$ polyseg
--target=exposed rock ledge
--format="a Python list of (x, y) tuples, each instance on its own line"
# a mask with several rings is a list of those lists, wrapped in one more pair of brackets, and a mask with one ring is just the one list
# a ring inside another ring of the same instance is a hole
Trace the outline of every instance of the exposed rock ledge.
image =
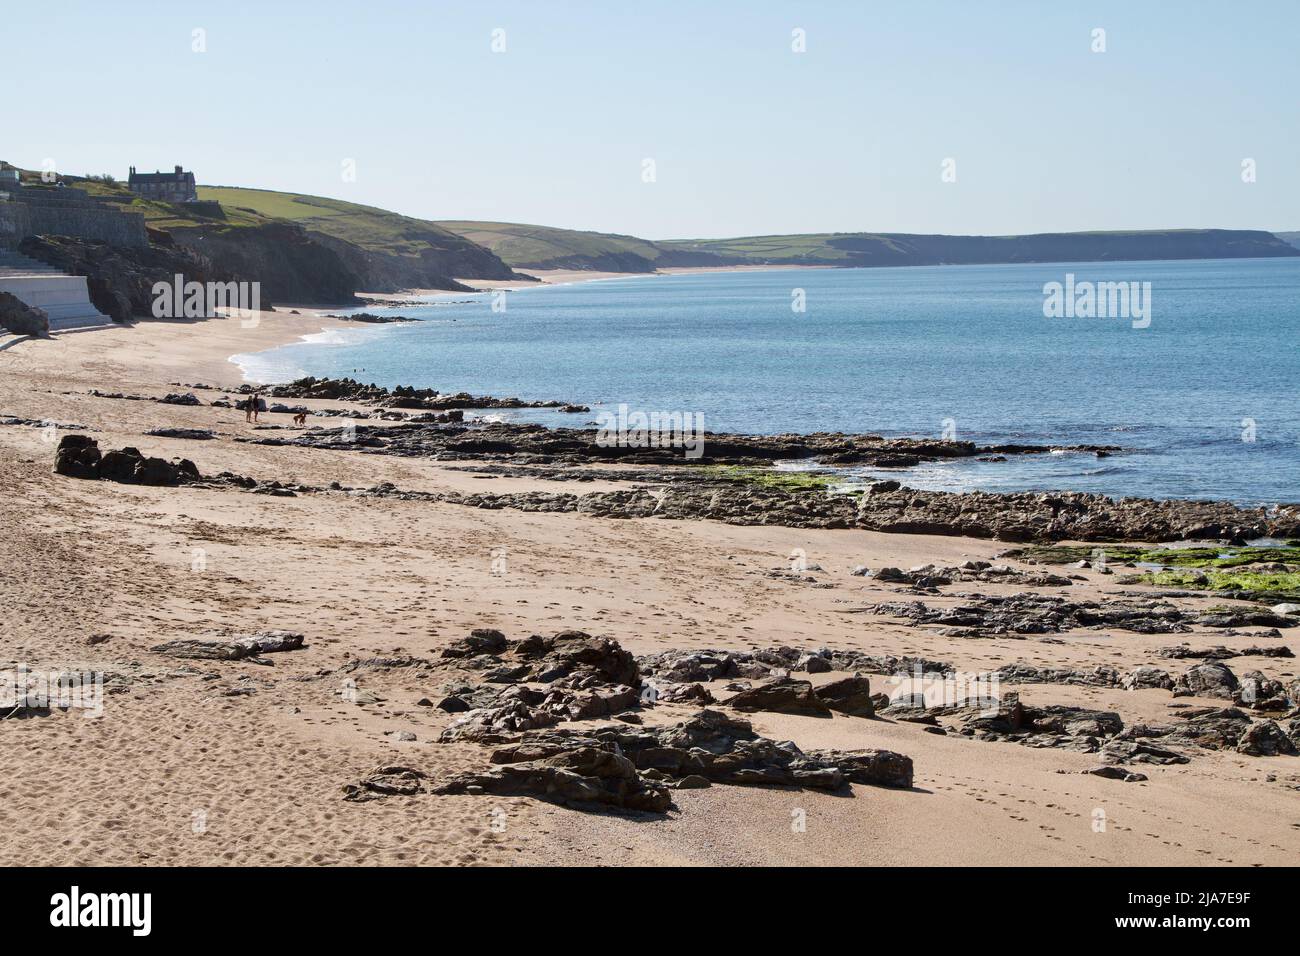
[(1017, 542), (1092, 541), (1165, 541), (1195, 539), (1249, 540), (1256, 537), (1300, 537), (1300, 506), (1265, 509), (1240, 508), (1225, 502), (1110, 498), (1085, 493), (1021, 493), (1015, 494), (926, 492), (903, 488), (855, 496), (754, 487), (730, 482), (697, 482), (583, 494), (536, 491), (506, 494), (410, 492), (385, 483), (366, 489), (327, 488), (266, 482), (228, 473), (201, 478), (192, 462), (143, 459), (134, 448), (104, 455), (105, 464), (130, 463), (131, 469), (106, 469), (92, 439), (65, 435), (56, 460), (56, 472), (74, 477), (104, 478), (141, 483), (231, 486), (255, 492), (290, 496), (300, 493), (337, 493), (411, 501), (443, 502), (479, 508), (586, 514), (614, 519), (647, 518), (720, 521), (738, 525), (772, 525), (803, 528), (853, 528), (885, 532), (966, 536)]
[[(291, 443), (305, 446), (361, 449), (406, 457), (509, 460), (528, 464), (580, 464), (612, 462), (674, 466), (709, 464), (761, 465), (783, 460), (814, 460), (827, 465), (870, 465), (876, 467), (909, 467), (922, 462), (992, 455), (1025, 455), (1064, 451), (1105, 455), (1123, 451), (1116, 446), (978, 445), (973, 442), (831, 433), (764, 435), (706, 432), (698, 435), (700, 456), (687, 459), (680, 436), (658, 436), (631, 430), (620, 443), (603, 442), (596, 428), (550, 428), (537, 424), (493, 423), (446, 427), (409, 423), (395, 426), (360, 426), (348, 443), (339, 442), (339, 435), (325, 430), (298, 436)], [(444, 395), (433, 390), (402, 387), (390, 390), (353, 381), (305, 379), (270, 389), (274, 397), (334, 399), (383, 404), (394, 408), (551, 407), (586, 409), (557, 402), (527, 402), (512, 398), (478, 397), (466, 394)]]
[(510, 508), (536, 512), (575, 512), (610, 518), (710, 519), (738, 525), (771, 525), (806, 528), (853, 528), (883, 532), (961, 536), (1017, 542), (1090, 541), (1163, 541), (1201, 539), (1246, 540), (1261, 537), (1294, 537), (1300, 534), (1300, 505), (1275, 509), (1241, 508), (1225, 502), (1111, 498), (1085, 493), (946, 493), (904, 489), (860, 496), (832, 495), (737, 486), (729, 483), (680, 485), (582, 494), (543, 492), (480, 494), (402, 492), (388, 484), (356, 493), (368, 496), (440, 501), (490, 509)]

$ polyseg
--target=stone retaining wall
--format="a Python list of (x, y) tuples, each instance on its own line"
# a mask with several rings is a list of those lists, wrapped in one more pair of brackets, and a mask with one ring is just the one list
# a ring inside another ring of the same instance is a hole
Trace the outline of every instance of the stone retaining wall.
[(143, 215), (93, 204), (69, 203), (29, 204), (24, 202), (0, 201), (0, 247), (14, 248), (27, 235), (63, 235), (127, 246), (144, 247), (149, 245)]

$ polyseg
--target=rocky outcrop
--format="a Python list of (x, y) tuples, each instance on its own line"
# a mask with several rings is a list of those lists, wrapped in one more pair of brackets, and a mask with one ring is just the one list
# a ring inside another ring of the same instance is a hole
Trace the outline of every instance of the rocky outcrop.
[[(1237, 750), (1243, 740), (1251, 740), (1240, 752), (1250, 755), (1261, 755), (1253, 751), (1267, 749), (1273, 733), (1268, 726), (1272, 721), (1253, 722), (1248, 714), (1234, 707), (1221, 708), (1205, 707), (1179, 712), (1177, 723), (1166, 725), (1136, 725), (1126, 730), (1104, 748), (1105, 752), (1133, 758), (1134, 762), (1187, 762), (1168, 759), (1167, 754), (1171, 753), (1149, 742), (1153, 740), (1214, 750)], [(1288, 753), (1284, 745), (1279, 745), (1278, 753)], [(1295, 743), (1293, 734), (1290, 742)]]
[(918, 625), (941, 625), (948, 636), (977, 637), (1024, 634), (1051, 634), (1080, 629), (1112, 628), (1146, 634), (1190, 632), (1192, 625), (1219, 627), (1256, 626), (1300, 627), (1300, 619), (1288, 618), (1248, 607), (1210, 609), (1203, 611), (1184, 609), (1163, 600), (1115, 600), (1104, 602), (1071, 602), (1064, 598), (1027, 592), (1010, 596), (974, 595), (965, 603), (952, 607), (928, 605), (920, 601), (877, 603), (865, 608), (871, 613), (904, 619)]
[[(1214, 539), (1300, 536), (1300, 505), (1243, 509), (1226, 502), (1111, 498), (1083, 493), (955, 493), (917, 491), (881, 481), (860, 495), (830, 495), (817, 491), (790, 491), (692, 469), (665, 467), (658, 474), (634, 473), (629, 478), (649, 482), (655, 487), (583, 494), (542, 492), (452, 495), (440, 499), (477, 507), (584, 513), (614, 518), (653, 517), (686, 520), (715, 520), (738, 525), (775, 525), (805, 528), (852, 528), (899, 533), (956, 535), (1022, 542)], [(686, 459), (681, 449), (598, 443), (596, 431), (501, 423), (450, 425), (407, 423), (400, 425), (361, 425), (352, 430), (320, 429), (291, 438), (269, 437), (249, 440), (267, 445), (295, 445), (434, 459), (510, 459), (518, 465), (572, 466), (596, 462), (672, 466), (709, 464), (756, 465), (794, 458), (887, 465), (974, 455), (984, 450), (972, 444), (842, 435), (779, 436), (705, 435), (699, 459)], [(483, 400), (475, 397), (414, 397), (414, 407), (466, 405)], [(282, 385), (284, 395), (307, 394)], [(1048, 451), (1045, 445), (1021, 453)], [(414, 497), (393, 489), (389, 495)], [(320, 397), (336, 397), (332, 389)]]
[(1157, 689), (1172, 690), (1174, 686), (1174, 680), (1165, 670), (1149, 665), (1142, 665), (1125, 674), (1121, 679), (1121, 686), (1128, 690), (1147, 689)]
[(8, 292), (0, 291), (0, 329), (16, 335), (35, 336), (47, 336), (49, 332), (49, 317), (43, 310), (30, 306)]
[(416, 769), (402, 766), (381, 766), (372, 771), (356, 784), (350, 784), (343, 787), (344, 799), (355, 802), (363, 802), (390, 796), (413, 796), (427, 791), (425, 783), (428, 775)]
[(191, 393), (169, 393), (158, 399), (158, 403), (165, 404), (195, 407), (202, 405), (201, 400)]
[(692, 650), (671, 650), (638, 658), (641, 674), (656, 681), (674, 684), (735, 678), (762, 679), (782, 675), (798, 669), (800, 663), (816, 657), (827, 662), (830, 670), (895, 675), (941, 677), (954, 672), (953, 664), (908, 656), (872, 655), (856, 651), (821, 650), (812, 652), (784, 646), (753, 651)]
[(216, 433), (208, 429), (184, 428), (159, 428), (145, 431), (146, 436), (190, 440), (211, 440), (216, 438)]
[(208, 260), (216, 270), (261, 284), (262, 308), (269, 309), (272, 301), (303, 303), (341, 304), (357, 301), (354, 294), (366, 287), (361, 277), (335, 248), (319, 241), (299, 225), (275, 222), (257, 226), (216, 225), (171, 230), (176, 245)]
[(1300, 700), (1295, 699), (1294, 691), (1300, 688), (1294, 686), (1289, 690), (1281, 681), (1269, 678), (1260, 671), (1249, 671), (1242, 675), (1232, 698), (1238, 705), (1257, 711), (1286, 711), (1300, 705)]
[(343, 315), (330, 315), (326, 317), (343, 321), (357, 322), (365, 324), (401, 324), (415, 322), (421, 320), (395, 315), (367, 313), (363, 312)]
[(183, 459), (168, 460), (143, 456), (137, 448), (129, 447), (101, 454), (97, 441), (84, 435), (64, 435), (56, 451), (54, 472), (69, 477), (91, 480), (106, 480), (120, 483), (156, 486), (173, 486), (201, 479), (194, 462)]
[(1182, 713), (1180, 722), (1171, 725), (1133, 727), (1123, 737), (1131, 738), (1127, 746), (1150, 748), (1146, 741), (1154, 738), (1214, 750), (1233, 750), (1248, 756), (1292, 756), (1300, 752), (1300, 721), (1292, 720), (1289, 729), (1285, 730), (1273, 720), (1252, 721), (1249, 715), (1235, 707), (1223, 708), (1202, 708)]
[(592, 677), (598, 682), (640, 688), (640, 679), (635, 658), (610, 638), (594, 637), (580, 631), (563, 631), (549, 637), (534, 635), (522, 640), (497, 644), (499, 631), (474, 631), (469, 638), (443, 649), (441, 659), (455, 661), (461, 666), (486, 671), (486, 680), (502, 683), (536, 682), (551, 683), (561, 678), (574, 678), (578, 685), (583, 677)]
[(1190, 763), (1190, 759), (1185, 754), (1166, 748), (1157, 746), (1140, 739), (1121, 739), (1125, 734), (1121, 734), (1104, 744), (1099, 752), (1102, 758), (1113, 764), (1128, 764), (1141, 763), (1163, 765), (1178, 765)]
[[(255, 275), (236, 275), (214, 264), (202, 254), (170, 245), (165, 234), (150, 232), (150, 244), (142, 246), (113, 245), (65, 236), (28, 236), (18, 247), (22, 253), (72, 275), (86, 275), (90, 299), (97, 309), (119, 323), (126, 323), (137, 317), (152, 316), (155, 282), (171, 284), (179, 273), (188, 282), (224, 282), (240, 279), (257, 279)], [(271, 309), (269, 297), (263, 297), (262, 308)]]
[(1164, 541), (1194, 539), (1224, 539), (1238, 541), (1276, 534), (1285, 538), (1300, 533), (1300, 507), (1290, 506), (1277, 509), (1243, 508), (1224, 502), (1144, 499), (1135, 498), (1115, 499), (1084, 493), (967, 493), (925, 492), (902, 488), (892, 492), (864, 496), (852, 523), (854, 527), (885, 532), (954, 535), (1022, 542), (1078, 541)]
[(1177, 678), (1173, 691), (1175, 697), (1186, 696), (1216, 697), (1232, 700), (1236, 695), (1239, 683), (1234, 673), (1224, 664), (1217, 662), (1208, 662), (1192, 666)]
[(295, 650), (303, 647), (304, 634), (281, 630), (269, 630), (248, 635), (217, 639), (179, 639), (154, 646), (150, 650), (167, 656), (190, 659), (235, 660), (258, 657), (262, 654)]
[(855, 677), (844, 678), (819, 685), (815, 692), (817, 698), (827, 706), (830, 710), (850, 716), (869, 717), (873, 716), (875, 710), (868, 677)]
[(1280, 727), (1273, 720), (1266, 720), (1252, 725), (1241, 737), (1236, 748), (1238, 752), (1251, 756), (1295, 756), (1298, 752), (1296, 745)]
[(1143, 782), (1149, 779), (1146, 775), (1125, 770), (1120, 767), (1111, 765), (1104, 765), (1084, 771), (1085, 773), (1110, 779), (1115, 779), (1130, 783)]
[[(1257, 656), (1283, 658), (1291, 658), (1295, 655), (1285, 644), (1272, 647), (1252, 646), (1239, 649), (1230, 649), (1222, 645), (1206, 648), (1193, 648), (1188, 644), (1161, 648), (1156, 652), (1161, 657), (1175, 659), (1190, 659), (1223, 660), (1241, 656)], [(1270, 636), (1281, 636), (1276, 633)]]
[[(382, 768), (344, 789), (345, 800), (362, 801), (416, 793), (527, 795), (579, 807), (608, 806), (626, 810), (664, 811), (671, 805), (670, 791), (719, 783), (780, 785), (837, 790), (847, 782), (911, 787), (913, 766), (908, 758), (886, 750), (821, 751), (805, 754), (791, 741), (776, 742), (756, 735), (748, 721), (708, 709), (672, 726), (642, 727), (642, 718), (628, 711), (667, 702), (712, 701), (708, 691), (697, 683), (641, 686), (637, 662), (614, 641), (571, 630), (512, 642), (495, 629), (480, 629), (442, 649), (438, 658), (352, 662), (344, 671), (365, 667), (417, 667), (428, 672), (446, 669), (480, 677), (486, 682), (445, 684), (439, 704), (425, 697), (420, 703), (460, 715), (440, 734), (439, 742), (492, 744), (491, 769), (458, 775), (435, 785), (414, 768)], [(830, 707), (868, 717), (872, 709), (867, 679), (849, 678), (828, 685), (827, 701), (817, 698), (810, 683), (779, 677), (729, 700), (731, 706), (829, 716)], [(576, 730), (555, 725), (609, 716), (623, 723)], [(781, 648), (770, 660), (799, 659), (799, 652)], [(692, 671), (707, 666), (703, 657), (692, 664), (678, 661)]]
[[(561, 748), (545, 757), (511, 763), (486, 771), (456, 776), (432, 789), (436, 794), (486, 793), (507, 796), (535, 796), (578, 808), (594, 805), (606, 805), (622, 809), (663, 813), (673, 804), (666, 786), (639, 773), (633, 763), (623, 754), (602, 748), (594, 743)], [(493, 761), (497, 763), (501, 751), (493, 753)]]
[(749, 722), (705, 709), (670, 727), (644, 728), (611, 725), (588, 730), (557, 729), (525, 732), (516, 742), (491, 752), (492, 769), (455, 776), (429, 791), (444, 794), (477, 793), (536, 796), (571, 805), (607, 805), (636, 810), (665, 810), (670, 805), (670, 788), (684, 789), (713, 784), (790, 786), (835, 790), (850, 782), (910, 789), (914, 777), (911, 759), (891, 751), (878, 750), (802, 752), (792, 741), (776, 742), (755, 734)]
[[(768, 435), (704, 433), (699, 458), (685, 459), (681, 446), (661, 447), (647, 432), (629, 432), (620, 443), (602, 441), (597, 429), (549, 428), (539, 425), (497, 422), (480, 424), (458, 430), (407, 425), (394, 427), (364, 426), (371, 446), (399, 456), (476, 458), (513, 459), (520, 462), (577, 464), (616, 461), (637, 464), (686, 465), (719, 464), (762, 465), (780, 460), (815, 459), (827, 465), (860, 464), (887, 467), (905, 467), (928, 461), (974, 457), (1001, 447), (1014, 454), (1045, 454), (1055, 446), (981, 446), (968, 442), (827, 433)], [(345, 380), (335, 382), (310, 380), (277, 387), (271, 391), (278, 397), (387, 398), (387, 391)], [(410, 407), (465, 407), (477, 400), (472, 396), (441, 396), (431, 389), (394, 389), (393, 397), (411, 399)], [(1067, 450), (1102, 451), (1102, 446), (1078, 446)], [(527, 408), (561, 403), (524, 403)], [(310, 437), (300, 444), (312, 444)]]
[(968, 561), (958, 566), (936, 566), (932, 564), (916, 567), (906, 571), (891, 567), (884, 567), (874, 572), (865, 569), (861, 575), (882, 583), (896, 583), (905, 584), (917, 589), (931, 589), (961, 582), (995, 583), (1029, 587), (1058, 587), (1071, 586), (1074, 582), (1068, 577), (1044, 571), (1027, 571), (1004, 565), (995, 565), (985, 561)]
[(811, 683), (784, 677), (767, 681), (736, 694), (724, 703), (739, 711), (766, 711), (822, 717), (830, 717), (830, 709), (814, 692)]
[(533, 281), (531, 276), (515, 272), (490, 250), (435, 225), (407, 219), (400, 242), (389, 251), (374, 245), (364, 247), (313, 228), (307, 233), (312, 241), (334, 252), (350, 272), (356, 275), (360, 290), (379, 293), (391, 293), (414, 289), (437, 289), (459, 291), (474, 291), (456, 279), (467, 278)]
[[(899, 699), (899, 717), (914, 719), (923, 715), (928, 718), (957, 722), (950, 727), (959, 735), (983, 741), (1005, 741), (1035, 748), (1055, 748), (1095, 753), (1124, 730), (1124, 723), (1118, 713), (1064, 705), (1031, 706), (1022, 704), (1017, 693), (1004, 693), (997, 699), (975, 698), (939, 706), (924, 708)], [(895, 717), (895, 703), (881, 714), (887, 718)]]
[(350, 378), (337, 379), (306, 377), (287, 384), (273, 386), (268, 392), (275, 398), (306, 398), (350, 401), (368, 404), (381, 404), (389, 408), (441, 411), (468, 408), (567, 408), (566, 403), (557, 400), (539, 401), (526, 401), (511, 397), (474, 396), (468, 393), (445, 394), (433, 389), (398, 386), (391, 390), (374, 384), (367, 385)]
[(989, 674), (979, 676), (983, 681), (996, 681), (1003, 684), (1047, 683), (1102, 687), (1114, 687), (1122, 685), (1124, 678), (1116, 668), (1100, 665), (1089, 668), (1058, 668), (1042, 667), (1019, 661), (999, 667)]

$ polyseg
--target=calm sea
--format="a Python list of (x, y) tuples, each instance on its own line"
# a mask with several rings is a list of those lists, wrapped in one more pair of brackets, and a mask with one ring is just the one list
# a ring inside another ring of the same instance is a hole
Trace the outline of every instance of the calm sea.
[[(1223, 498), (1252, 503), (1300, 502), (1300, 259), (928, 267), (839, 270), (807, 269), (644, 277), (540, 287), (504, 294), (505, 311), (493, 311), (493, 294), (448, 294), (394, 310), (423, 322), (332, 331), (270, 352), (233, 357), (255, 381), (281, 381), (304, 374), (534, 399), (561, 399), (590, 405), (701, 413), (707, 429), (760, 433), (836, 431), (939, 437), (946, 433), (969, 441), (1119, 444), (1128, 452), (1101, 460), (1091, 455), (1045, 455), (1000, 463), (964, 462), (925, 465), (893, 475), (918, 488), (1063, 489), (1138, 496)], [(1044, 284), (1065, 281), (1069, 272), (1076, 282), (1150, 282), (1150, 323), (1140, 329), (1128, 318), (1045, 318)], [(592, 416), (506, 412), (508, 419), (583, 424)]]

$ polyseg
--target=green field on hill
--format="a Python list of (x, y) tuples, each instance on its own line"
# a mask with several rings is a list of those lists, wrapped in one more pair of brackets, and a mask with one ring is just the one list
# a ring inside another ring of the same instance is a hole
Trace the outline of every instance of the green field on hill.
[(92, 196), (112, 202), (123, 210), (142, 214), (149, 226), (162, 229), (183, 228), (204, 225), (222, 224), (233, 226), (254, 226), (267, 223), (268, 217), (252, 210), (227, 209), (225, 219), (217, 220), (202, 216), (184, 206), (144, 199), (134, 195), (123, 181), (109, 182), (99, 178), (66, 177), (70, 186), (83, 190)]
[(656, 243), (630, 236), (510, 223), (466, 221), (439, 221), (440, 225), (493, 251), (508, 263), (513, 265), (540, 264), (576, 256), (595, 258), (610, 255), (638, 255), (651, 262), (659, 258), (662, 252)]
[[(956, 236), (913, 234), (845, 233), (783, 234), (714, 239), (646, 240), (635, 236), (516, 223), (451, 220), (435, 222), (341, 200), (270, 190), (221, 186), (198, 186), (199, 199), (219, 201), (225, 216), (211, 219), (200, 209), (140, 199), (131, 194), (125, 183), (103, 178), (69, 177), (71, 184), (144, 215), (150, 225), (161, 228), (262, 226), (274, 220), (293, 222), (311, 231), (402, 262), (436, 261), (443, 275), (497, 278), (509, 275), (509, 268), (641, 272), (677, 266), (765, 264), (846, 266), (877, 266), (1296, 256), (1300, 234), (1241, 230), (1170, 230), (1091, 232), (1013, 236)], [(416, 281), (416, 277), (392, 275), (391, 282)]]
[[(662, 248), (712, 254), (730, 258), (750, 259), (755, 261), (805, 259), (820, 262), (848, 259), (848, 254), (844, 251), (833, 247), (827, 243), (836, 234), (805, 234), (801, 235), (777, 235), (705, 240), (667, 240), (657, 243)], [(851, 234), (860, 237), (867, 234)]]
[(396, 255), (418, 255), (424, 250), (458, 244), (460, 236), (438, 224), (377, 208), (339, 200), (266, 190), (218, 186), (198, 186), (199, 199), (219, 201), (229, 215), (248, 214), (294, 222), (308, 229), (352, 243), (365, 249)]
[(647, 240), (625, 235), (565, 229), (527, 224), (446, 220), (440, 224), (493, 251), (511, 267), (529, 269), (578, 269), (639, 272), (678, 266), (779, 264), (783, 265), (882, 266), (1219, 258), (1296, 255), (1296, 248), (1267, 232), (1242, 230), (1174, 230), (1118, 231), (999, 236), (961, 236), (862, 232), (766, 235), (715, 239)]

